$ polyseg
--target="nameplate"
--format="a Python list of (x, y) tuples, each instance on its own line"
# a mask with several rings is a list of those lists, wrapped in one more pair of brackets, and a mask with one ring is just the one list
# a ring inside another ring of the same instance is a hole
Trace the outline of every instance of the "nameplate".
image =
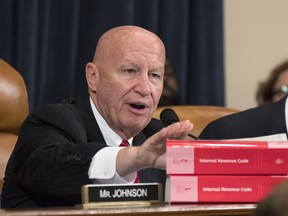
[(129, 201), (133, 202), (138, 201), (153, 201), (159, 202), (163, 201), (162, 185), (158, 183), (138, 183), (136, 184), (97, 184), (90, 184), (82, 186), (82, 204), (102, 202), (125, 202)]

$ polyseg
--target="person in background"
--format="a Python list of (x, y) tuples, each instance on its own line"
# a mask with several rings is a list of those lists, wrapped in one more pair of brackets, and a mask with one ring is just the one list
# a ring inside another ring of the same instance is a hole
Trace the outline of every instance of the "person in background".
[(179, 105), (180, 103), (180, 95), (177, 83), (175, 71), (170, 61), (166, 58), (165, 66), (165, 70), (164, 81), (163, 90), (158, 106), (164, 106), (175, 105)]
[(283, 97), (288, 93), (288, 60), (286, 60), (274, 68), (265, 82), (261, 82), (256, 93), (256, 99), (258, 106), (262, 105), (275, 102), (279, 100)]
[(275, 186), (269, 194), (258, 203), (253, 215), (254, 216), (287, 216), (288, 214), (288, 182), (287, 180), (282, 182)]
[[(121, 26), (112, 29), (103, 34), (98, 41), (92, 62), (87, 63), (85, 68), (88, 87), (88, 95), (80, 98), (65, 100), (63, 103), (43, 106), (37, 109), (29, 115), (22, 125), (16, 145), (7, 165), (1, 199), (3, 208), (58, 206), (72, 206), (81, 203), (81, 186), (92, 182), (96, 184), (122, 183), (127, 184), (151, 182), (159, 182), (165, 185), (166, 177), (165, 173), (166, 161), (166, 139), (185, 139), (194, 126), (188, 120), (176, 123), (157, 131), (149, 137), (143, 133), (143, 129), (153, 122), (161, 125), (156, 119), (152, 119), (153, 114), (159, 102), (163, 87), (165, 56), (165, 47), (160, 38), (153, 33), (140, 27), (134, 26)], [(130, 147), (121, 147), (123, 142)]]
[(282, 140), (287, 140), (287, 134), (288, 122), (285, 120), (288, 119), (288, 100), (286, 96), (277, 102), (268, 104), (250, 109), (243, 111), (230, 115), (223, 117), (211, 122), (204, 128), (199, 137), (201, 139), (228, 139), (251, 138), (257, 138), (266, 136), (275, 137)]

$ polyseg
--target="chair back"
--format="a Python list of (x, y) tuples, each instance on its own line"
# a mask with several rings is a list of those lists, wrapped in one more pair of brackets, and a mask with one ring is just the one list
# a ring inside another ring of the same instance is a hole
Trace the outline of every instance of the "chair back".
[(158, 107), (154, 114), (154, 118), (160, 118), (160, 112), (166, 108), (170, 108), (174, 110), (177, 114), (178, 115), (180, 120), (186, 120), (186, 119), (190, 120), (193, 125), (194, 125), (193, 129), (191, 133), (196, 136), (199, 136), (201, 132), (207, 125), (209, 123), (212, 121), (224, 116), (238, 112), (240, 110), (223, 107), (217, 106), (208, 106), (188, 105), (175, 105), (173, 106)]
[(4, 174), (6, 167), (7, 162), (14, 147), (16, 143), (18, 136), (18, 132), (21, 125), (28, 114), (28, 99), (26, 86), (24, 81), (21, 75), (12, 67), (7, 63), (4, 60), (0, 59), (0, 156), (0, 192), (2, 188)]
[(0, 101), (0, 132), (12, 133), (17, 135), (20, 127), (24, 120), (28, 114), (28, 99), (26, 87), (25, 83), (21, 75), (12, 67), (4, 61), (5, 60), (0, 59), (0, 96), (1, 94)]

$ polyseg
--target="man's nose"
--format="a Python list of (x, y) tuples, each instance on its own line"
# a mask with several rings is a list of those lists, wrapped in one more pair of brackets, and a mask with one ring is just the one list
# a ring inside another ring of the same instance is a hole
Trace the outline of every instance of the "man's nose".
[(146, 96), (151, 94), (151, 83), (149, 79), (149, 77), (146, 73), (145, 75), (139, 76), (137, 80), (137, 83), (135, 87), (135, 91), (142, 95), (142, 96)]

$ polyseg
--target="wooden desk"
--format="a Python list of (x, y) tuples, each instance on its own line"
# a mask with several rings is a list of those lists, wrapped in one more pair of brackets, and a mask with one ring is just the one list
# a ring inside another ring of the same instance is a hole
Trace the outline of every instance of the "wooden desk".
[(169, 205), (165, 206), (153, 207), (135, 207), (103, 208), (91, 209), (69, 208), (58, 208), (48, 209), (48, 208), (28, 210), (0, 210), (0, 216), (40, 216), (38, 215), (45, 216), (90, 216), (94, 215), (103, 216), (130, 216), (134, 215), (147, 216), (163, 215), (168, 216), (251, 216), (256, 206), (252, 204), (224, 204), (222, 205)]

